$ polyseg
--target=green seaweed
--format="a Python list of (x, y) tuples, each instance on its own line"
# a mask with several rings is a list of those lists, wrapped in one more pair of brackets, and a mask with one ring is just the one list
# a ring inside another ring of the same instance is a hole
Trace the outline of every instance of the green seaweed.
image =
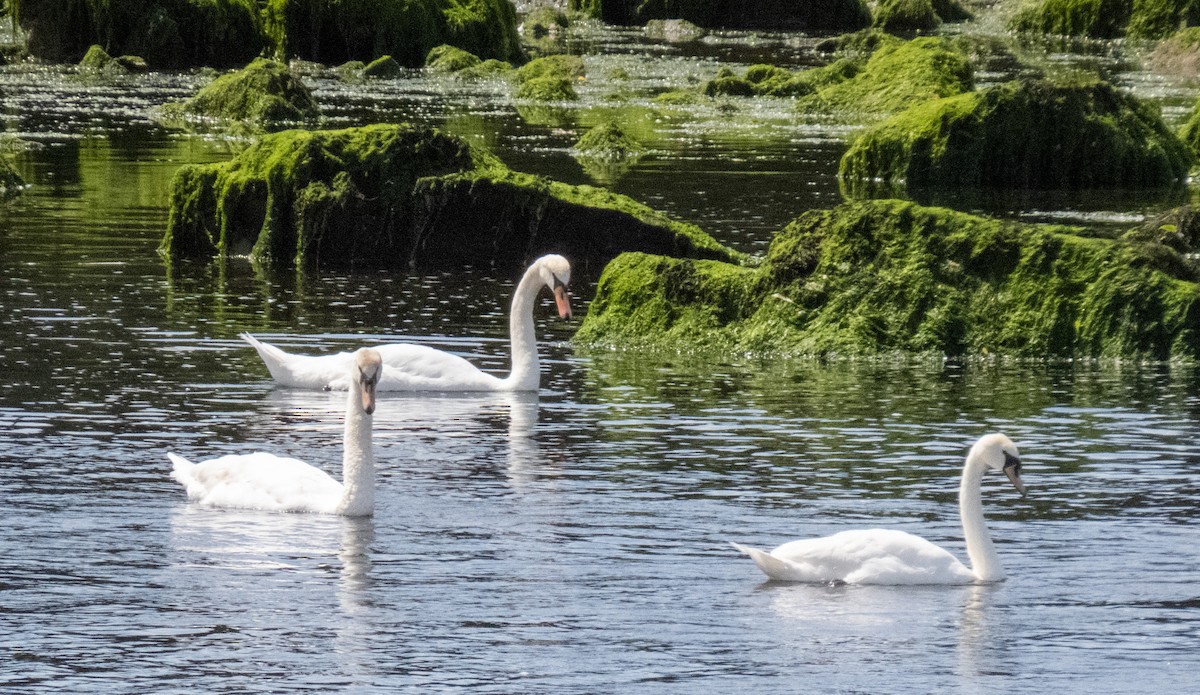
[(1024, 6), (1010, 19), (1009, 26), (1013, 31), (1065, 36), (1079, 36), (1103, 39), (1117, 38), (1122, 34), (1131, 14), (1132, 0), (1042, 0)]
[(857, 194), (868, 190), (874, 181), (905, 183), (909, 188), (930, 186), (1044, 189), (1074, 189), (1104, 187), (1154, 188), (1175, 185), (1185, 177), (1193, 157), (1151, 106), (1100, 81), (1063, 85), (1036, 80), (1005, 83), (985, 90), (920, 104), (881, 122), (861, 135), (842, 158), (838, 173), (844, 184)]
[(454, 73), (479, 66), (482, 61), (479, 57), (467, 51), (445, 44), (434, 47), (426, 56), (425, 66), (434, 72), (443, 73)]
[(968, 59), (956, 51), (943, 38), (923, 37), (906, 42), (883, 42), (871, 55), (861, 70), (848, 79), (838, 79), (799, 101), (798, 108), (804, 111), (847, 112), (862, 114), (882, 114), (898, 112), (914, 104), (971, 91), (974, 87), (973, 70)]
[(1196, 360), (1200, 355), (1200, 288), (1192, 277), (1179, 277), (1179, 253), (1155, 243), (1087, 237), (1077, 228), (1011, 223), (897, 200), (847, 203), (832, 210), (809, 212), (796, 220), (777, 236), (760, 268), (638, 254), (623, 254), (607, 266), (575, 343), (586, 345), (678, 351), (753, 352), (831, 357), (902, 353), (958, 356), (986, 354), (1025, 357), (1094, 357)]
[(889, 32), (927, 32), (937, 29), (942, 23), (942, 19), (935, 10), (931, 0), (880, 0), (873, 19), (873, 26)]
[(736, 261), (742, 258), (692, 225), (677, 222), (626, 197), (588, 186), (573, 186), (507, 170), (495, 157), (435, 129), (407, 124), (380, 124), (335, 131), (286, 131), (266, 136), (229, 162), (181, 167), (172, 182), (170, 216), (161, 249), (169, 258), (220, 258), (245, 254), (258, 263), (312, 267), (366, 264), (403, 268), (482, 264), (515, 268), (526, 262), (528, 253), (557, 249), (582, 265), (602, 264), (621, 251), (633, 249)]
[(281, 62), (259, 58), (242, 69), (220, 76), (178, 107), (183, 113), (233, 121), (240, 121), (275, 129), (283, 124), (312, 120), (319, 116), (319, 111), (309, 89)]
[(574, 148), (578, 153), (592, 158), (608, 160), (620, 160), (636, 156), (644, 151), (644, 147), (636, 140), (628, 135), (617, 123), (610, 121), (605, 121), (593, 127), (578, 140)]
[(573, 87), (573, 81), (569, 79), (555, 76), (542, 76), (522, 81), (515, 94), (515, 98), (536, 101), (575, 101), (579, 98)]

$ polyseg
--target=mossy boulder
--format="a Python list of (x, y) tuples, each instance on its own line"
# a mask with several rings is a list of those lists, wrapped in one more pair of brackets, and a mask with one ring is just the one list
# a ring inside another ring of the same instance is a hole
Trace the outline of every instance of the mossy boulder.
[(754, 65), (748, 68), (744, 76), (739, 76), (728, 68), (722, 68), (713, 79), (706, 83), (702, 89), (706, 96), (751, 96), (802, 97), (834, 84), (854, 77), (862, 68), (862, 62), (848, 59), (840, 59), (828, 65), (795, 72), (781, 67), (765, 64)]
[(1012, 17), (1009, 26), (1015, 31), (1107, 39), (1125, 36), (1154, 39), (1166, 38), (1185, 26), (1200, 24), (1200, 4), (1193, 0), (1042, 0), (1025, 5)]
[(1200, 100), (1193, 107), (1191, 115), (1179, 132), (1179, 136), (1182, 141), (1188, 148), (1194, 156), (1200, 157)]
[(541, 6), (530, 10), (523, 18), (520, 25), (521, 33), (528, 39), (537, 40), (554, 38), (569, 26), (570, 22), (565, 13), (560, 8), (549, 6)]
[(1190, 274), (1179, 275), (1178, 253), (1155, 243), (1089, 237), (1078, 228), (1019, 224), (888, 200), (844, 204), (832, 210), (809, 212), (789, 225), (773, 242), (764, 262), (757, 268), (642, 254), (622, 254), (606, 267), (585, 320), (574, 339), (578, 344), (681, 351), (755, 352), (820, 356), (863, 356), (898, 353), (961, 356), (986, 354), (1041, 358), (1099, 357), (1195, 360), (1200, 357), (1200, 286)]
[(853, 191), (880, 181), (905, 184), (909, 187), (993, 187), (1026, 189), (1145, 188), (1173, 186), (1184, 179), (1193, 158), (1179, 139), (1166, 127), (1155, 108), (1101, 81), (1061, 85), (1040, 80), (1005, 83), (985, 90), (920, 104), (878, 124), (861, 135), (842, 158), (838, 176)]
[(143, 57), (154, 68), (175, 68), (195, 66), (225, 67), (246, 64), (265, 49), (265, 37), (256, 0), (164, 0), (157, 2), (142, 0), (39, 0), (9, 3), (9, 12), (26, 33), (26, 46), (31, 55), (48, 61), (61, 62), (78, 62), (92, 45), (100, 45), (109, 55), (134, 55)]
[(551, 76), (545, 76), (522, 81), (515, 94), (515, 98), (534, 101), (574, 101), (579, 99), (578, 94), (574, 91), (573, 81), (566, 78)]
[(431, 49), (444, 44), (458, 47), (484, 59), (491, 58), (506, 61), (519, 61), (525, 59), (517, 29), (517, 18), (514, 6), (507, 0), (267, 0), (265, 12), (265, 30), (279, 54), (329, 64), (339, 64), (352, 60), (367, 61), (381, 55), (390, 55), (404, 67), (422, 67)]
[(942, 38), (923, 37), (905, 42), (881, 41), (860, 70), (847, 79), (833, 80), (799, 102), (798, 107), (803, 111), (848, 112), (867, 115), (895, 113), (915, 104), (974, 90), (973, 70), (969, 60)]
[(23, 178), (17, 170), (10, 156), (0, 152), (0, 199), (7, 199), (19, 194), (24, 189), (25, 183)]
[(517, 99), (537, 101), (574, 101), (579, 98), (574, 88), (575, 83), (585, 76), (585, 67), (583, 59), (578, 55), (556, 54), (535, 59), (518, 68), (516, 74), (519, 85), (515, 95)]
[(931, 0), (880, 0), (873, 19), (873, 26), (877, 27), (890, 32), (927, 32), (938, 28), (942, 23), (942, 19), (934, 9)]
[(596, 269), (623, 250), (640, 249), (687, 257), (717, 258), (737, 262), (742, 258), (695, 227), (672, 220), (628, 198), (585, 186), (571, 186), (508, 170), (499, 161), (462, 140), (430, 128), (408, 124), (381, 124), (335, 131), (286, 131), (266, 136), (229, 162), (181, 167), (172, 183), (170, 217), (161, 250), (171, 258), (211, 258), (245, 254), (263, 264), (316, 266), (455, 267), (472, 264), (517, 268), (539, 253), (556, 249), (581, 266)]
[(801, 31), (853, 31), (868, 26), (872, 19), (865, 0), (805, 0), (801, 2), (781, 2), (777, 0), (568, 0), (569, 9), (600, 18), (606, 23), (620, 25), (643, 25), (654, 19), (683, 19), (705, 28), (764, 29)]
[(283, 64), (276, 61), (261, 58), (255, 60), (243, 69), (222, 75), (200, 90), (195, 96), (179, 105), (176, 109), (188, 114), (227, 121), (239, 121), (271, 129), (287, 124), (313, 120), (319, 116), (319, 110), (308, 87)]
[(482, 62), (479, 57), (465, 50), (452, 46), (443, 44), (430, 50), (426, 57), (425, 67), (435, 72), (442, 73), (454, 73), (476, 67)]
[(364, 78), (373, 79), (394, 79), (400, 76), (402, 72), (402, 67), (395, 59), (387, 55), (378, 58), (364, 66), (361, 73)]
[(647, 22), (644, 28), (644, 33), (648, 38), (675, 44), (683, 44), (698, 41), (707, 35), (707, 30), (693, 23), (683, 19), (654, 19)]

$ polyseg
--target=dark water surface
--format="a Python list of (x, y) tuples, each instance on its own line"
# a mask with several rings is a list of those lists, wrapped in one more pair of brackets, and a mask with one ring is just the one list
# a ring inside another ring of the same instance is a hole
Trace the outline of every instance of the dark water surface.
[[(552, 321), (546, 298), (536, 312), (544, 364), (541, 396), (381, 396), (376, 416), (377, 514), (366, 520), (199, 509), (168, 476), (167, 450), (196, 459), (265, 448), (339, 473), (342, 395), (276, 389), (238, 332), (246, 329), (299, 350), (327, 351), (400, 336), (457, 352), (498, 373), (507, 370), (506, 312), (514, 279), (479, 269), (437, 275), (337, 272), (264, 274), (236, 261), (223, 268), (164, 265), (155, 250), (165, 224), (167, 183), (180, 163), (226, 160), (236, 143), (167, 133), (145, 117), (149, 106), (195, 87), (191, 75), (143, 78), (100, 89), (55, 73), (38, 79), (6, 73), (6, 127), (42, 144), (20, 158), (32, 188), (0, 211), (0, 686), (3, 692), (396, 692), (566, 693), (891, 692), (1184, 692), (1200, 672), (1200, 371), (1162, 365), (869, 363), (831, 365), (748, 359), (723, 362), (576, 351), (568, 344), (575, 325)], [(763, 113), (747, 125), (722, 127), (718, 114), (691, 117), (613, 186), (754, 251), (796, 211), (839, 201), (832, 173), (848, 127)], [(955, 502), (961, 458), (974, 438), (991, 430), (1005, 430), (1023, 449), (1030, 495), (1021, 500), (999, 475), (985, 481), (985, 507), (1009, 580), (990, 586), (911, 588), (770, 584), (727, 540), (763, 545), (859, 527), (891, 527), (918, 533), (965, 558)], [(580, 183), (589, 178), (566, 151), (586, 112), (555, 126), (534, 126), (489, 101), (488, 86), (458, 87), (414, 78), (339, 97), (332, 79), (319, 87), (347, 124), (406, 110), (497, 146), (511, 165)], [(607, 58), (638, 80), (642, 63), (619, 52), (633, 40), (619, 33)], [(718, 42), (707, 57), (679, 59), (698, 75), (727, 58)], [(580, 311), (593, 290), (586, 280), (575, 290)]]

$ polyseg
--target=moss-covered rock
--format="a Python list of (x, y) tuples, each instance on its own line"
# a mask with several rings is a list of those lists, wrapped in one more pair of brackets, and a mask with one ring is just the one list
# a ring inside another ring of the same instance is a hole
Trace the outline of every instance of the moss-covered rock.
[(1192, 0), (1042, 0), (1025, 5), (1010, 21), (1010, 27), (1016, 31), (1107, 39), (1125, 36), (1155, 39), (1166, 38), (1185, 26), (1200, 24), (1200, 4)]
[(173, 68), (204, 65), (223, 67), (246, 64), (263, 50), (266, 44), (256, 0), (163, 0), (156, 2), (141, 0), (39, 0), (9, 4), (9, 10), (27, 35), (27, 49), (35, 57), (56, 62), (72, 62), (80, 60), (91, 46), (98, 44), (110, 55), (134, 55), (143, 57), (152, 67)]
[(581, 56), (570, 54), (557, 54), (534, 59), (519, 67), (517, 77), (522, 82), (544, 77), (554, 77), (573, 80), (585, 77), (586, 72), (584, 60)]
[(286, 66), (276, 61), (261, 58), (255, 60), (243, 69), (222, 75), (200, 90), (195, 96), (179, 105), (177, 109), (187, 114), (228, 121), (240, 121), (272, 129), (287, 124), (312, 120), (319, 116), (319, 110), (309, 89)]
[(1179, 136), (1182, 141), (1188, 148), (1194, 156), (1200, 157), (1200, 100), (1193, 107), (1192, 113), (1184, 125), (1179, 132)]
[(881, 0), (876, 10), (873, 21), (874, 26), (890, 32), (926, 32), (934, 30), (941, 25), (943, 20), (935, 11), (931, 0)]
[(577, 155), (595, 159), (615, 161), (623, 160), (640, 155), (645, 149), (638, 141), (630, 136), (616, 122), (606, 121), (595, 126), (589, 130), (578, 140), (573, 149)]
[(1178, 253), (1159, 244), (1084, 236), (1075, 228), (1011, 223), (898, 201), (869, 201), (806, 214), (789, 225), (774, 241), (760, 268), (637, 254), (622, 254), (606, 268), (576, 343), (680, 351), (762, 352), (822, 356), (857, 356), (900, 352), (960, 356), (986, 353), (1027, 357), (1200, 358), (1200, 287), (1192, 277), (1179, 277)]
[(861, 62), (847, 59), (840, 59), (828, 65), (795, 72), (777, 66), (762, 64), (750, 66), (744, 76), (739, 76), (728, 68), (722, 68), (713, 79), (706, 83), (702, 90), (706, 96), (751, 96), (802, 97), (834, 84), (854, 77), (861, 69)]
[(421, 126), (382, 124), (336, 131), (289, 131), (268, 135), (227, 163), (181, 167), (172, 183), (171, 210), (162, 251), (172, 258), (207, 258), (246, 254), (263, 263), (327, 266), (358, 264), (394, 267), (455, 267), (470, 264), (517, 267), (542, 251), (557, 250), (581, 266), (596, 268), (623, 250), (640, 249), (680, 256), (741, 260), (739, 255), (722, 246), (696, 227), (676, 222), (626, 197), (585, 186), (571, 186), (507, 170), (498, 160), (457, 138)]
[(642, 25), (653, 19), (684, 19), (702, 27), (711, 28), (769, 29), (803, 31), (853, 31), (868, 26), (872, 19), (865, 0), (805, 0), (801, 2), (781, 2), (777, 0), (569, 0), (569, 9), (598, 17), (607, 23), (621, 25)]
[(365, 65), (362, 70), (362, 77), (370, 79), (394, 79), (400, 76), (402, 72), (402, 68), (396, 60), (388, 55), (384, 55)]
[(880, 42), (860, 71), (855, 72), (851, 78), (833, 80), (813, 94), (800, 100), (799, 109), (807, 111), (853, 112), (859, 114), (884, 114), (898, 112), (914, 104), (971, 91), (974, 87), (973, 69), (968, 59), (956, 51), (943, 38), (923, 37), (906, 42)]
[(568, 27), (570, 23), (565, 13), (557, 7), (547, 6), (542, 6), (530, 10), (523, 18), (520, 25), (522, 34), (527, 38), (537, 40), (557, 37), (560, 32)]
[(1176, 136), (1169, 131), (1154, 108), (1104, 82), (1057, 84), (1041, 81), (1022, 81), (921, 104), (874, 126), (854, 142), (841, 161), (839, 175), (852, 191), (876, 181), (903, 182), (908, 186), (993, 187), (1036, 189), (1075, 189), (1110, 187), (1143, 188), (1171, 186), (1183, 180), (1193, 158)]
[(10, 156), (6, 153), (0, 153), (0, 199), (7, 199), (19, 194), (24, 189), (25, 183), (23, 178), (17, 170)]
[(515, 94), (515, 98), (536, 101), (574, 101), (579, 99), (578, 94), (574, 91), (573, 81), (568, 79), (554, 76), (543, 76), (522, 81)]
[(78, 66), (81, 70), (90, 71), (103, 71), (107, 68), (110, 69), (114, 68), (120, 71), (125, 69), (99, 45), (92, 45), (85, 54), (83, 58), (79, 61)]
[(435, 72), (442, 73), (454, 73), (478, 66), (482, 62), (479, 57), (465, 50), (452, 46), (443, 44), (430, 50), (426, 58), (425, 67)]

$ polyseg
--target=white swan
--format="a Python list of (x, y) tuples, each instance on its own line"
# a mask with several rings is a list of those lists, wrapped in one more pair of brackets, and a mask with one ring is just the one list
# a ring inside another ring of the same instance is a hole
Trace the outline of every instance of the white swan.
[[(567, 291), (571, 270), (569, 262), (560, 255), (547, 255), (536, 260), (525, 272), (514, 293), (510, 315), (512, 365), (509, 377), (501, 378), (482, 371), (461, 357), (426, 346), (404, 343), (375, 345), (385, 364), (378, 389), (382, 391), (537, 391), (539, 384), (540, 372), (533, 315), (534, 302), (543, 284), (552, 290), (561, 319), (570, 317), (571, 311)], [(348, 387), (346, 376), (351, 353), (345, 352), (332, 355), (312, 356), (290, 354), (244, 333), (240, 336), (256, 349), (274, 379), (285, 387), (340, 390)]]
[(769, 552), (733, 543), (735, 548), (751, 557), (761, 570), (774, 580), (808, 582), (840, 582), (862, 584), (957, 584), (1002, 581), (1004, 573), (984, 522), (981, 501), (981, 479), (988, 469), (1002, 470), (1020, 493), (1025, 495), (1025, 486), (1020, 477), (1021, 464), (1017, 447), (1004, 434), (990, 434), (979, 439), (970, 449), (964, 466), (959, 496), (960, 512), (971, 567), (967, 567), (947, 551), (922, 538), (901, 531), (880, 529), (846, 531), (822, 538), (793, 541), (780, 546)]
[(185, 487), (189, 498), (207, 506), (294, 512), (310, 512), (360, 516), (372, 515), (374, 507), (374, 461), (371, 432), (377, 384), (382, 370), (382, 359), (376, 350), (364, 348), (354, 353), (351, 380), (353, 384), (348, 397), (343, 444), (343, 482), (339, 483), (326, 473), (299, 460), (262, 452), (242, 455), (228, 455), (195, 464), (173, 453), (167, 453), (174, 466), (171, 476)]

